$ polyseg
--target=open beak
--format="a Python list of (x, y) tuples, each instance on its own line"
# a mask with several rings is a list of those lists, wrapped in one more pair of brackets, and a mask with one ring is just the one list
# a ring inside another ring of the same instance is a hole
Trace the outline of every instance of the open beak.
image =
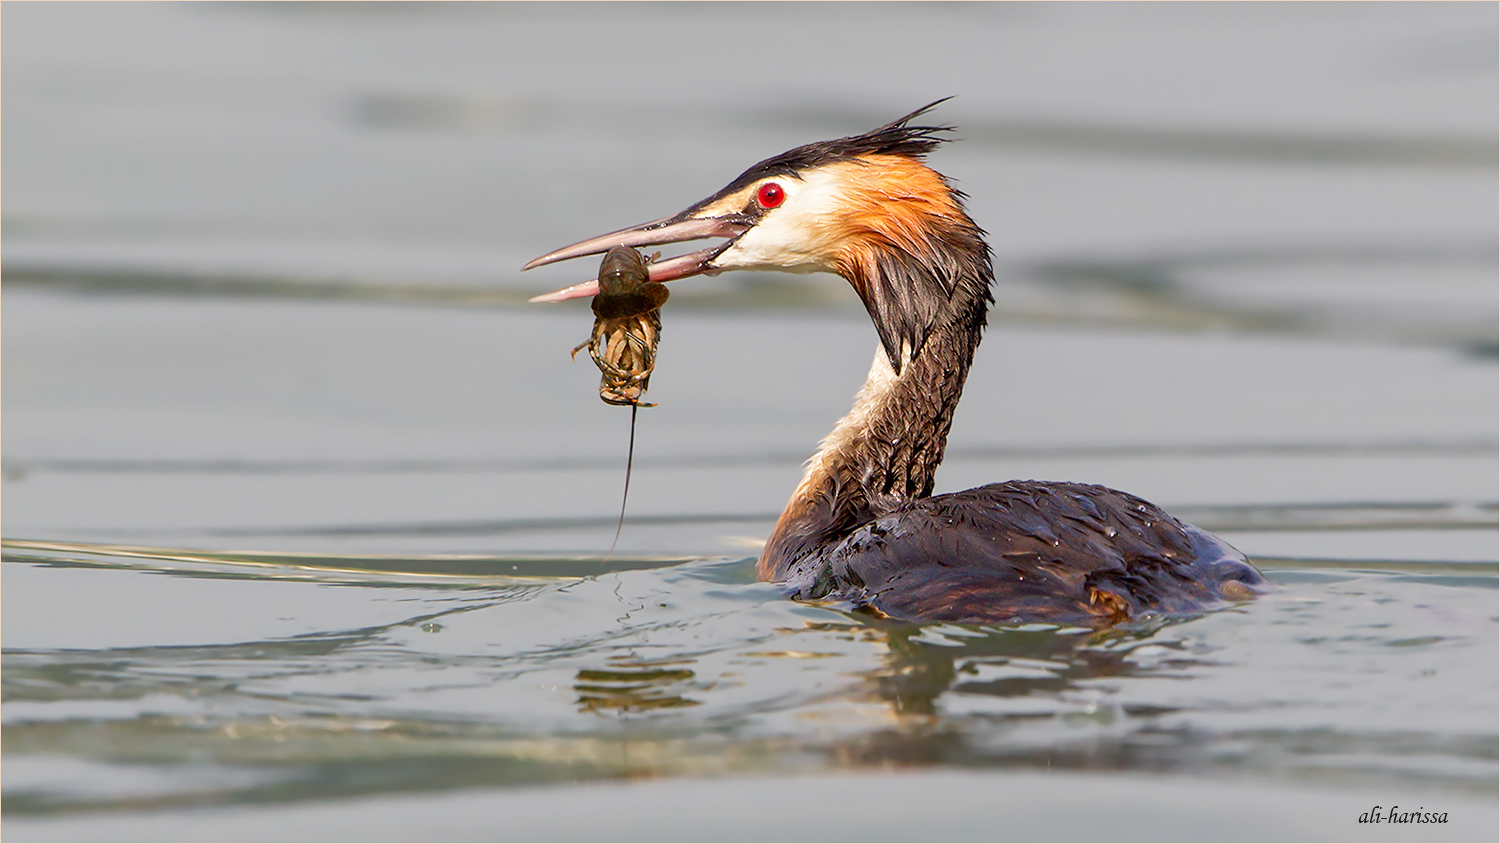
[[(650, 281), (664, 282), (702, 274), (716, 274), (713, 261), (751, 227), (751, 223), (739, 214), (716, 217), (693, 217), (691, 209), (678, 215), (599, 236), (554, 251), (525, 264), (523, 270), (568, 259), (607, 252), (612, 247), (621, 245), (636, 248), (718, 237), (729, 238), (723, 244), (649, 264), (648, 269)], [(592, 280), (530, 299), (531, 302), (554, 302), (598, 294), (598, 281)]]

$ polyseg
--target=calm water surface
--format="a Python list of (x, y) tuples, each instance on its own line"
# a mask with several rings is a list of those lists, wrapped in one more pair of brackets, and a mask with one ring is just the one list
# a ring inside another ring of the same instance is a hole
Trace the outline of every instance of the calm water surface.
[[(8, 4), (5, 9), (3, 823), (8, 840), (420, 839), (1493, 839), (1497, 837), (1497, 494), (1495, 6), (1272, 6), (252, 6)], [(932, 161), (958, 181), (996, 248), (997, 300), (937, 485), (947, 491), (1017, 476), (1105, 483), (1147, 497), (1242, 548), (1278, 587), (1260, 600), (1202, 618), (1106, 631), (880, 624), (825, 606), (793, 604), (753, 577), (754, 558), (817, 440), (848, 407), (876, 343), (859, 303), (837, 278), (729, 275), (674, 287), (649, 411), (641, 412), (628, 522), (611, 559), (629, 414), (598, 402), (595, 369), (567, 357), (592, 324), (587, 305), (525, 306), (525, 297), (588, 277), (587, 264), (515, 273), (525, 260), (579, 238), (680, 210), (759, 159), (808, 140), (858, 132), (948, 93), (941, 117), (962, 130)], [(782, 51), (733, 85), (716, 76), (728, 36)], [(1442, 825), (1360, 825), (1373, 805), (1448, 814)], [(917, 46), (909, 58), (867, 49), (894, 38)]]

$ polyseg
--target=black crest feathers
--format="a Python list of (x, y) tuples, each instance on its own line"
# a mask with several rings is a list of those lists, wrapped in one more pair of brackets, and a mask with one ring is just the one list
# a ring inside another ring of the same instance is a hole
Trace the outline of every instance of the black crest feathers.
[(883, 126), (859, 135), (807, 144), (764, 160), (752, 166), (721, 190), (694, 206), (706, 206), (755, 182), (768, 177), (790, 175), (824, 164), (853, 160), (862, 156), (876, 154), (900, 155), (920, 159), (947, 139), (939, 134), (953, 131), (953, 126), (910, 126), (909, 122), (951, 98), (947, 97), (929, 104)]

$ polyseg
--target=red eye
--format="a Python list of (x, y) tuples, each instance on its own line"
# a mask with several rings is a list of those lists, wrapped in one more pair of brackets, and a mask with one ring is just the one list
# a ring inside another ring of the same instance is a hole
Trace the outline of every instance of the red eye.
[(785, 200), (785, 194), (783, 189), (778, 183), (770, 182), (762, 185), (757, 191), (757, 200), (761, 207), (769, 209), (779, 206)]

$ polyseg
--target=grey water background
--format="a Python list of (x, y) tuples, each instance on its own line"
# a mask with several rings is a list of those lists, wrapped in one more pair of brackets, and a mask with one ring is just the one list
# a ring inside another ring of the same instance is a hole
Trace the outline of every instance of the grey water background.
[[(1497, 813), (1497, 7), (1493, 4), (555, 4), (6, 4), (2, 5), (3, 151), (3, 830), (7, 840), (787, 839), (1485, 839), (1500, 835)], [(1125, 631), (878, 626), (753, 583), (753, 559), (818, 439), (847, 408), (876, 344), (848, 286), (832, 276), (729, 275), (674, 284), (619, 551), (605, 561), (619, 504), (628, 413), (598, 402), (594, 367), (567, 357), (592, 324), (586, 304), (525, 305), (526, 297), (590, 277), (591, 261), (518, 273), (526, 260), (574, 240), (678, 211), (763, 157), (812, 140), (857, 133), (948, 94), (934, 117), (959, 129), (931, 161), (963, 188), (996, 253), (997, 300), (937, 485), (945, 491), (1018, 476), (1106, 483), (1151, 499), (1246, 551), (1279, 587), (1261, 600), (1204, 618)], [(1448, 824), (1362, 826), (1356, 818), (1374, 806), (1447, 813)]]

